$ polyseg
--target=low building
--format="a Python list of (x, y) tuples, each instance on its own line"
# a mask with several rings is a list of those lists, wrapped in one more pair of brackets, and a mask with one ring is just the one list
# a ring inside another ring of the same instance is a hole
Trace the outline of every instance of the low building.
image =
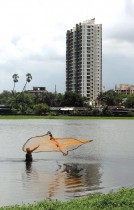
[(115, 92), (117, 92), (119, 94), (125, 94), (129, 95), (134, 94), (134, 85), (124, 84), (120, 84), (118, 88), (118, 86), (115, 86)]
[(71, 113), (72, 114), (76, 114), (77, 112), (81, 113), (89, 110), (87, 109), (89, 108), (83, 107), (52, 107), (50, 108), (51, 112), (52, 112), (59, 115), (59, 114), (64, 115), (69, 115)]
[(44, 93), (45, 92), (46, 93), (47, 92), (46, 87), (33, 87), (33, 90), (28, 90), (29, 93)]
[(0, 115), (7, 115), (12, 114), (12, 110), (11, 112), (12, 107), (8, 105), (0, 105)]

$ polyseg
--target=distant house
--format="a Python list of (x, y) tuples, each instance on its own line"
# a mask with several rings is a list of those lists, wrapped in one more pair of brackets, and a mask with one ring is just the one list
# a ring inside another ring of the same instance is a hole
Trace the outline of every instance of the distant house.
[(11, 108), (13, 107), (6, 105), (0, 105), (0, 115), (3, 115), (12, 114)]
[(43, 93), (46, 92), (44, 93), (48, 92), (46, 89), (46, 87), (33, 87), (33, 90), (29, 90), (26, 92), (33, 93)]
[(122, 84), (120, 84), (119, 87), (115, 86), (115, 92), (119, 94), (125, 94), (129, 95), (134, 94), (134, 85)]
[(83, 107), (52, 107), (50, 108), (52, 112), (56, 114), (60, 114), (67, 115), (71, 113), (74, 114), (79, 111), (80, 112), (87, 111), (87, 108)]

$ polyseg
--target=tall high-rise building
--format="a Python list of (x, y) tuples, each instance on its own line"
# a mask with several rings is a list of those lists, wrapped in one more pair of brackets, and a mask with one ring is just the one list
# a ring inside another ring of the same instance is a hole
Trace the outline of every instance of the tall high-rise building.
[(76, 25), (73, 29), (69, 30), (67, 30), (66, 37), (66, 91), (70, 91), (79, 93), (82, 96), (86, 96), (90, 103), (94, 103), (98, 95), (102, 90), (102, 24), (95, 24), (95, 19), (90, 19), (92, 20), (87, 20), (82, 23), (76, 24)]

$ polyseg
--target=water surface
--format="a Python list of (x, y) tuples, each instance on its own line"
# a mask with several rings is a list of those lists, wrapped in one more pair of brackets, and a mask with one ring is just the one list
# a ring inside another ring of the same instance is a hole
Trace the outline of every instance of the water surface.
[[(122, 187), (134, 187), (133, 176), (134, 178), (134, 169), (133, 165), (134, 157), (134, 128), (133, 130), (134, 121), (128, 120), (0, 120), (0, 144), (1, 142), (0, 151), (0, 206), (12, 205), (13, 204), (33, 203), (45, 199), (50, 199), (69, 200), (76, 197), (87, 195), (91, 193), (99, 192), (104, 193), (116, 190)], [(33, 136), (45, 134), (48, 130), (52, 132), (55, 137), (73, 137), (79, 139), (93, 139), (93, 142), (84, 145), (73, 151), (69, 152), (69, 156), (64, 156), (60, 153), (34, 153), (33, 155), (34, 161), (28, 165), (24, 162), (25, 154), (22, 150), (23, 145), (27, 139)]]

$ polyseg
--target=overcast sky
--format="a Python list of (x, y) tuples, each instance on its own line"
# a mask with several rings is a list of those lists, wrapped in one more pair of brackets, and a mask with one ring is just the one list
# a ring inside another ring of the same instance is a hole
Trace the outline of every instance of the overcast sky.
[(25, 81), (25, 76), (27, 73), (31, 73), (33, 78), (31, 82), (27, 84), (27, 89), (31, 89), (35, 86), (43, 86), (49, 91), (54, 92), (56, 87), (57, 92), (65, 93), (65, 64), (66, 42), (66, 31), (74, 27), (76, 23), (82, 22), (85, 20), (95, 18), (95, 22), (98, 24), (102, 24), (103, 36), (103, 86), (105, 86), (106, 90), (114, 88), (116, 84), (118, 85), (122, 83), (134, 85), (134, 0), (66, 0), (68, 1), (60, 0), (0, 0), (0, 92), (7, 90), (11, 91), (13, 87), (12, 75), (16, 72), (19, 76), (19, 81), (16, 85), (16, 90), (19, 91), (23, 88)]

